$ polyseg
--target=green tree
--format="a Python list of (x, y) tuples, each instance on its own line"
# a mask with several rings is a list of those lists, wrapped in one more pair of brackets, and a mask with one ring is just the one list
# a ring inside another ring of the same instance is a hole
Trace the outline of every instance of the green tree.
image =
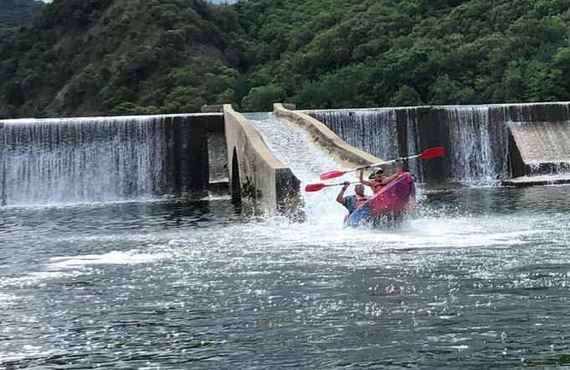
[(256, 87), (250, 90), (249, 94), (243, 99), (242, 104), (243, 109), (247, 111), (273, 111), (273, 103), (278, 102), (282, 102), (286, 97), (286, 93), (284, 89), (279, 86), (274, 84)]

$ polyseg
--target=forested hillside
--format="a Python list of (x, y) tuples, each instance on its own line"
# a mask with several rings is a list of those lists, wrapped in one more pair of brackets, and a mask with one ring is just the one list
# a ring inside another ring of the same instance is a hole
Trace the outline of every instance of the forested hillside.
[(226, 7), (209, 5), (203, 0), (92, 0), (88, 1), (56, 0), (45, 8), (41, 16), (34, 21), (33, 27), (13, 33), (0, 41), (0, 116), (7, 117), (29, 116), (56, 116), (110, 114), (175, 113), (198, 111), (204, 103), (233, 102), (240, 61), (240, 38), (236, 12)]
[(274, 101), (294, 102), (300, 107), (328, 108), (430, 104), (462, 104), (570, 100), (570, 2), (562, 0), (249, 0), (230, 6), (215, 6), (200, 0), (54, 0), (30, 28), (0, 38), (0, 117), (149, 113), (169, 113), (199, 111), (200, 105), (232, 102), (241, 110), (267, 110)]
[(43, 2), (32, 0), (0, 0), (0, 28), (17, 26), (26, 24), (32, 21), (35, 16), (39, 14), (43, 6)]
[(570, 47), (568, 38), (570, 31), (570, 2), (563, 0), (347, 0), (290, 1), (254, 0), (239, 5), (240, 18), (250, 38), (256, 41), (256, 64), (250, 81), (254, 87), (244, 104), (254, 110), (264, 100), (290, 100), (304, 107), (347, 107), (518, 102), (570, 100)]

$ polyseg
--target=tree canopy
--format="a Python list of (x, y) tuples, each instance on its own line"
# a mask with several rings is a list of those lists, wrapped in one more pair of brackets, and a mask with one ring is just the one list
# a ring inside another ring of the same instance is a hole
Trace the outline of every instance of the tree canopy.
[(201, 0), (54, 0), (34, 21), (32, 26), (3, 32), (0, 39), (0, 117), (195, 112), (204, 104), (232, 103), (239, 109), (255, 111), (271, 109), (271, 103), (277, 101), (292, 102), (303, 108), (328, 108), (442, 104), (470, 104), (570, 100), (570, 3), (562, 0), (249, 0), (233, 5), (213, 5)]
[(43, 2), (34, 0), (0, 0), (0, 27), (11, 27), (23, 25), (31, 22), (34, 17), (38, 15), (43, 7)]
[(116, 114), (144, 114), (190, 112), (199, 111), (202, 104), (230, 102), (234, 99), (234, 86), (238, 78), (241, 52), (240, 29), (236, 12), (225, 6), (212, 6), (201, 0), (56, 0), (47, 6), (31, 27), (12, 32), (0, 41), (0, 116), (8, 117), (29, 116), (54, 116)]
[(251, 69), (252, 94), (256, 94), (262, 86), (281, 87), (288, 100), (306, 108), (325, 108), (430, 104), (470, 104), (565, 100), (570, 99), (569, 60), (570, 3), (562, 0), (367, 0), (361, 1), (339, 0), (323, 0), (317, 1), (289, 0), (285, 1), (259, 0), (239, 4), (240, 19), (250, 39), (256, 39), (255, 53), (257, 62)]

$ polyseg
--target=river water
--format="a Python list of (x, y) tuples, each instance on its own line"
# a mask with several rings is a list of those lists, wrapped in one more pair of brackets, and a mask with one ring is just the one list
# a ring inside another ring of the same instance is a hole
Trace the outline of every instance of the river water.
[(43, 208), (3, 208), (0, 232), (0, 368), (62, 369), (94, 367), (168, 369), (193, 368), (322, 368), (493, 368), (568, 364), (570, 327), (568, 306), (570, 299), (570, 270), (567, 186), (522, 189), (468, 188), (444, 192), (426, 192), (418, 214), (397, 230), (344, 230), (341, 225), (293, 224), (279, 218), (258, 219), (240, 216), (229, 199), (221, 197), (198, 201), (173, 200)]
[[(283, 218), (246, 216), (225, 195), (213, 195), (199, 200), (167, 198), (141, 202), (117, 202), (0, 208), (0, 369), (83, 369), (87, 368), (144, 369), (295, 369), (514, 368), (529, 367), (552, 368), (570, 365), (570, 256), (567, 251), (570, 240), (568, 187), (560, 186), (514, 189), (489, 186), (427, 189), (420, 186), (418, 211), (397, 229), (357, 230), (342, 229), (343, 208), (334, 202), (338, 187), (305, 196), (308, 222), (292, 223)], [(286, 151), (282, 154), (305, 182), (332, 165), (324, 154), (303, 162)], [(308, 144), (302, 134), (291, 128), (287, 136), (294, 142)], [(256, 124), (266, 130), (274, 130), (263, 116)], [(273, 148), (282, 145), (279, 140), (267, 140)]]

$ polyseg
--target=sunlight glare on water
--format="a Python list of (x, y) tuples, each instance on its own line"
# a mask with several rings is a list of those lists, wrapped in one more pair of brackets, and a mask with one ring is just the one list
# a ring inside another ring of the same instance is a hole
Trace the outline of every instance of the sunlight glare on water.
[(496, 365), (497, 359), (508, 367), (524, 363), (557, 363), (569, 348), (566, 339), (569, 327), (565, 319), (570, 296), (570, 258), (567, 253), (570, 232), (560, 226), (568, 223), (568, 203), (565, 186), (540, 189), (461, 189), (450, 192), (427, 192), (418, 214), (398, 230), (344, 230), (337, 221), (334, 228), (312, 223), (292, 223), (282, 218), (248, 219), (236, 214), (229, 199), (182, 202), (120, 203), (96, 206), (3, 209), (0, 256), (1, 331), (0, 364), (5, 367), (47, 368), (61, 365), (80, 367), (88, 364), (111, 368), (191, 368), (286, 367), (326, 368), (330, 367), (439, 368), (453, 364), (474, 369)]
[[(524, 189), (482, 188), (424, 191), (416, 213), (400, 227), (380, 230), (344, 229), (341, 222), (346, 211), (334, 201), (339, 187), (303, 194), (309, 222), (296, 223), (279, 216), (263, 218), (243, 216), (228, 196), (212, 195), (199, 200), (163, 199), (147, 202), (123, 202), (68, 205), (64, 207), (0, 207), (0, 368), (158, 368), (162, 369), (311, 368), (379, 368), (386, 369), (429, 368), (560, 367), (568, 364), (570, 326), (567, 313), (570, 300), (569, 211), (568, 186)], [(319, 182), (318, 173), (339, 167), (325, 152), (317, 152), (304, 130), (285, 125), (268, 114), (253, 116), (254, 124), (263, 131), (269, 144), (304, 183)], [(274, 135), (274, 130), (286, 132), (285, 136)]]

